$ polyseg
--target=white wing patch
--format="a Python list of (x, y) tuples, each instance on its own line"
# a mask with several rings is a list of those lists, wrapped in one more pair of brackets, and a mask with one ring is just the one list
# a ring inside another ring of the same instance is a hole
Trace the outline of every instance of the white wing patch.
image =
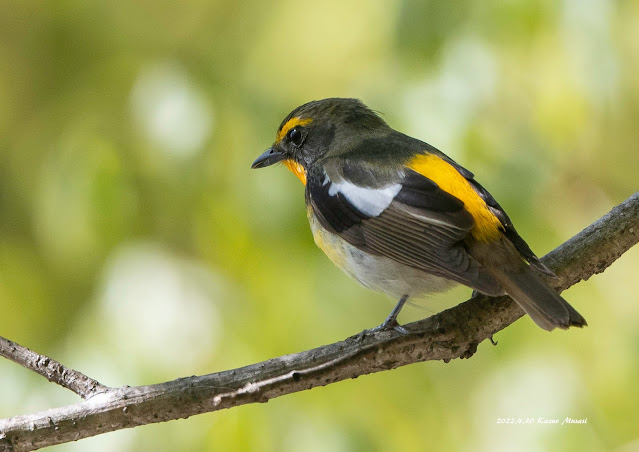
[[(392, 184), (379, 189), (360, 187), (344, 180), (337, 182), (332, 182), (327, 193), (331, 196), (341, 193), (350, 203), (354, 207), (362, 213), (370, 217), (375, 217), (381, 214), (391, 203), (401, 189), (401, 184)], [(325, 180), (329, 180), (327, 176)]]

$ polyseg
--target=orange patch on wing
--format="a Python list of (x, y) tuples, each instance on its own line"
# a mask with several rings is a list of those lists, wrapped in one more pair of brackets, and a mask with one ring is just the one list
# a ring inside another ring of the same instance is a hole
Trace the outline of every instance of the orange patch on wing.
[(276, 144), (280, 142), (286, 135), (290, 130), (296, 126), (303, 126), (313, 121), (310, 118), (302, 119), (298, 117), (293, 117), (284, 124), (278, 132), (276, 138)]
[(490, 210), (486, 203), (477, 193), (466, 179), (450, 164), (441, 158), (433, 154), (420, 154), (411, 159), (406, 166), (412, 170), (435, 182), (441, 189), (462, 201), (467, 211), (472, 215), (475, 222), (471, 234), (475, 239), (487, 242), (498, 238), (503, 227), (500, 221)]
[(300, 181), (306, 186), (306, 173), (302, 165), (295, 161), (289, 159), (283, 162), (286, 167), (297, 176)]

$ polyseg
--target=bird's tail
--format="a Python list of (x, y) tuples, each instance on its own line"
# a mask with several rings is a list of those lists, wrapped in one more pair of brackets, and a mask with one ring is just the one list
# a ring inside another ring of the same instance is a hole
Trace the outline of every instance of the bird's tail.
[[(513, 244), (503, 236), (500, 241), (489, 244), (475, 242), (469, 251), (498, 282), (504, 292), (520, 305), (539, 327), (549, 331), (558, 328), (566, 329), (572, 326), (582, 327), (587, 325), (586, 320), (565, 300), (540, 277), (533, 270), (524, 260)], [(547, 273), (553, 275), (551, 271), (546, 269)]]
[(582, 327), (587, 325), (586, 320), (565, 300), (554, 290), (550, 287), (526, 265), (523, 264), (514, 269), (506, 268), (494, 268), (490, 271), (500, 283), (507, 294), (522, 307), (538, 326), (546, 330), (550, 331), (557, 327), (566, 329), (572, 326)]

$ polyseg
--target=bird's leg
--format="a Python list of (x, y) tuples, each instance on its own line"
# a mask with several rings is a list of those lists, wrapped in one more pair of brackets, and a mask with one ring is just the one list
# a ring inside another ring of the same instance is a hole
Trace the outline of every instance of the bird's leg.
[(389, 315), (384, 322), (380, 325), (368, 331), (373, 332), (388, 330), (392, 329), (402, 334), (407, 334), (410, 332), (403, 327), (397, 322), (397, 318), (399, 314), (406, 302), (410, 295), (403, 295), (399, 300)]

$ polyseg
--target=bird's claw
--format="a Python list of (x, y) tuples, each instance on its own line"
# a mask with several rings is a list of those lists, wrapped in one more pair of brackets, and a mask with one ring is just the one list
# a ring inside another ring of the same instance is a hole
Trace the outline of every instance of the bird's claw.
[(370, 329), (364, 331), (364, 333), (373, 333), (393, 330), (397, 332), (402, 335), (406, 335), (411, 332), (398, 323), (396, 319), (388, 319), (382, 323), (382, 324)]

